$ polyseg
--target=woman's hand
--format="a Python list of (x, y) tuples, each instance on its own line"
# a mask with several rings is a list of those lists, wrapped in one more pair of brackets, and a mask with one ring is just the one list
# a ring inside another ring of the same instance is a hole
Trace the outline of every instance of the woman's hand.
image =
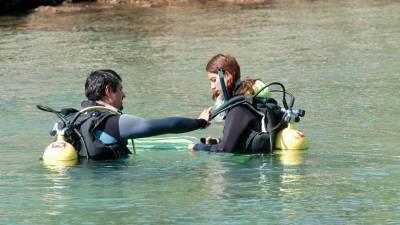
[(205, 143), (206, 144), (214, 144), (212, 145), (218, 144), (218, 139), (213, 138), (213, 137), (210, 136), (206, 138)]
[[(214, 138), (210, 136), (206, 138), (202, 138), (201, 137), (200, 142), (204, 144), (209, 144), (213, 145), (218, 144), (219, 140)], [(188, 144), (188, 149), (189, 151), (193, 151), (193, 149), (195, 145), (196, 144)]]
[(191, 151), (193, 151), (194, 145), (196, 144), (189, 144), (188, 146), (188, 150)]

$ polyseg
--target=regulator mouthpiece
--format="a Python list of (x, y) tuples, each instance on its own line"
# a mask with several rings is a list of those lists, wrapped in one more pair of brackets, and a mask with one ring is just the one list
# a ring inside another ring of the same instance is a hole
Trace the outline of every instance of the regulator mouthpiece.
[(291, 122), (298, 122), (300, 121), (300, 117), (304, 117), (305, 115), (305, 110), (301, 109), (289, 109), (281, 108), (281, 111), (285, 113), (284, 117), (284, 121), (288, 123)]

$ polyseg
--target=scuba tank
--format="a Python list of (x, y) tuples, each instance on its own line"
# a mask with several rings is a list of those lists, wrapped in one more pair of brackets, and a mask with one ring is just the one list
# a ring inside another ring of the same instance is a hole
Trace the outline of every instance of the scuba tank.
[(308, 143), (303, 132), (302, 132), (296, 128), (295, 123), (300, 121), (300, 117), (304, 117), (305, 111), (300, 109), (296, 110), (289, 108), (291, 109), (281, 109), (285, 112), (283, 120), (287, 123), (287, 127), (279, 131), (276, 136), (275, 142), (275, 146), (277, 149), (288, 150), (303, 150), (308, 148)]
[[(278, 132), (275, 137), (274, 146), (275, 149), (288, 150), (304, 150), (308, 148), (308, 143), (305, 137), (304, 133), (297, 129), (295, 123), (299, 122), (301, 117), (305, 117), (305, 111), (301, 109), (293, 109), (295, 99), (293, 95), (285, 90), (285, 87), (280, 83), (276, 82), (266, 85), (262, 81), (257, 80), (253, 87), (256, 93), (255, 95), (256, 97), (271, 98), (271, 92), (283, 92), (283, 100), (282, 100), (284, 107), (281, 108), (281, 110), (284, 114), (281, 122), (287, 124), (287, 126), (279, 131)], [(269, 90), (268, 87), (272, 85), (276, 85), (280, 86), (283, 90)], [(291, 102), (287, 105), (286, 95), (289, 95), (291, 98)]]
[(290, 122), (287, 127), (278, 132), (275, 139), (275, 148), (283, 150), (304, 150), (308, 148), (308, 143), (306, 138), (305, 137), (304, 133), (297, 129), (294, 123)]
[[(286, 91), (283, 85), (279, 83), (271, 83), (276, 84), (281, 86), (283, 95), (283, 102), (284, 108), (281, 108), (281, 111), (284, 112), (283, 119), (282, 117), (283, 123), (287, 123), (287, 126), (279, 131), (276, 135), (275, 140), (275, 148), (283, 150), (304, 150), (308, 148), (308, 143), (303, 132), (297, 129), (295, 123), (299, 122), (301, 117), (305, 117), (305, 110), (299, 109), (293, 109), (294, 102), (295, 100), (294, 96), (290, 93)], [(286, 99), (286, 95), (288, 95), (292, 98), (288, 106)]]
[[(59, 123), (55, 123), (54, 128), (50, 131), (50, 135), (53, 136), (57, 135), (56, 141), (49, 144), (45, 150), (42, 157), (43, 161), (45, 165), (68, 166), (72, 166), (77, 164), (79, 160), (77, 151), (73, 145), (65, 140), (66, 136), (65, 131), (67, 130), (63, 127), (59, 127)], [(37, 108), (44, 111), (53, 113), (57, 115), (61, 120), (64, 124), (68, 123), (63, 112), (54, 110), (47, 106), (37, 105)]]
[(65, 141), (64, 135), (64, 131), (60, 131), (57, 135), (57, 140), (54, 142), (48, 145), (48, 146), (44, 152), (43, 157), (43, 161), (47, 163), (50, 163), (60, 161), (77, 161), (78, 159), (78, 155), (76, 150), (73, 145)]

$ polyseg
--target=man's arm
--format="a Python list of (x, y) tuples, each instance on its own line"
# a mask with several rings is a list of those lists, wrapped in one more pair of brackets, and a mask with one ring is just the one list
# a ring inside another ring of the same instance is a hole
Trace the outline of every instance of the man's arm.
[(207, 121), (203, 119), (194, 119), (182, 117), (170, 117), (159, 119), (146, 119), (131, 115), (127, 115), (125, 114), (120, 116), (119, 121), (119, 128), (120, 138), (124, 139), (148, 137), (158, 135), (172, 133), (182, 133), (192, 131), (197, 129), (204, 128), (208, 125)]

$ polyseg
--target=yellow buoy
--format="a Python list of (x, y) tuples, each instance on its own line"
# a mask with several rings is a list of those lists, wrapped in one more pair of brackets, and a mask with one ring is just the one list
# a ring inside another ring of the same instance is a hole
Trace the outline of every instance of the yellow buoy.
[(278, 156), (280, 161), (282, 164), (283, 165), (300, 165), (304, 164), (304, 155), (303, 157), (304, 151), (300, 150), (277, 150), (273, 152), (275, 153), (274, 154)]
[(308, 144), (304, 134), (302, 133), (304, 132), (299, 131), (294, 124), (295, 123), (289, 123), (287, 128), (283, 129), (277, 134), (275, 142), (275, 146), (277, 149), (288, 150), (303, 150), (308, 148)]
[[(75, 149), (71, 144), (65, 141), (63, 132), (62, 134), (58, 134), (57, 141), (50, 144), (49, 145), (46, 149), (43, 155), (43, 161), (48, 164), (49, 163), (65, 162), (68, 161), (68, 162), (73, 161), (77, 161), (78, 159), (77, 151)], [(72, 163), (66, 163), (69, 165)]]

